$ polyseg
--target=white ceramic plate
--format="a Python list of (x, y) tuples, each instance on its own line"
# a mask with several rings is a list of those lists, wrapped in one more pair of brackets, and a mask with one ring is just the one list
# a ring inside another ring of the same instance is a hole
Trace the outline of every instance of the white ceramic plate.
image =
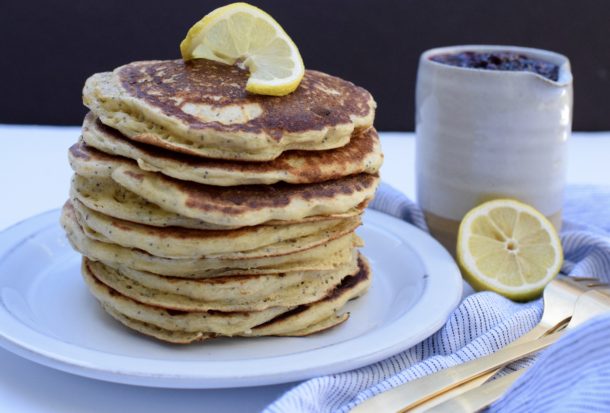
[(351, 318), (339, 327), (310, 337), (294, 338), (217, 339), (189, 346), (165, 345), (130, 331), (107, 316), (87, 290), (79, 275), (80, 256), (72, 250), (58, 223), (60, 213), (56, 210), (31, 218), (0, 233), (0, 345), (13, 352), (38, 363), (83, 376), (115, 382), (158, 387), (185, 388), (217, 388), (261, 385), (295, 381), (321, 375), (345, 371), (376, 362), (410, 347), (428, 337), (440, 328), (461, 299), (462, 283), (459, 271), (450, 255), (428, 235), (403, 221), (375, 211), (366, 211), (359, 233), (367, 243), (363, 251), (373, 266), (373, 283), (367, 295), (347, 304)]

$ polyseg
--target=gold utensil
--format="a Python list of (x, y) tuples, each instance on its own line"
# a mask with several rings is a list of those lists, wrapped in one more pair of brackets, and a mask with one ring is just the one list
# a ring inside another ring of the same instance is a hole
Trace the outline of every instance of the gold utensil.
[[(476, 412), (488, 406), (499, 399), (508, 389), (528, 368), (524, 368), (490, 382), (431, 408), (426, 410), (426, 412), (433, 413), (467, 413)], [(573, 315), (565, 330), (571, 330), (581, 325), (592, 318), (599, 315), (610, 312), (610, 296), (598, 290), (592, 290), (580, 295), (575, 305)], [(548, 337), (559, 335), (562, 333), (555, 333)]]
[[(593, 288), (598, 289), (608, 288), (608, 284), (601, 282), (598, 278), (584, 277), (570, 277), (559, 275), (545, 288), (543, 295), (544, 308), (542, 317), (538, 324), (527, 333), (512, 342), (508, 346), (517, 345), (534, 340), (552, 332), (554, 326), (563, 327), (570, 318), (577, 299), (581, 294)], [(440, 393), (427, 399), (426, 401), (418, 403), (409, 411), (413, 413), (423, 412), (435, 406), (480, 386), (496, 374), (501, 369), (498, 369), (466, 382), (449, 390)]]
[[(354, 409), (353, 412), (378, 412), (380, 408), (384, 411), (405, 411), (410, 410), (425, 403), (427, 408), (451, 398), (468, 390), (479, 386), (495, 374), (502, 365), (476, 377), (470, 373), (466, 372), (462, 365), (443, 370), (399, 386), (365, 401)], [(607, 286), (594, 278), (579, 278), (567, 277), (559, 275), (544, 289), (544, 308), (543, 315), (540, 321), (533, 329), (502, 350), (526, 343), (539, 338), (565, 325), (571, 315), (578, 296), (589, 289)]]

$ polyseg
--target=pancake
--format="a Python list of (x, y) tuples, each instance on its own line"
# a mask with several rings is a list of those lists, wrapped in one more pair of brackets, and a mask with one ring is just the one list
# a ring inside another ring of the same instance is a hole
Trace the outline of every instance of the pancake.
[(374, 195), (379, 180), (378, 176), (365, 173), (343, 177), (335, 180), (309, 184), (294, 184), (279, 183), (272, 185), (247, 185), (231, 187), (219, 187), (176, 180), (159, 173), (142, 171), (135, 162), (123, 157), (108, 155), (98, 151), (93, 152), (81, 145), (71, 147), (69, 158), (73, 169), (78, 175), (99, 178), (110, 177), (121, 186), (150, 202), (169, 212), (222, 227), (235, 227), (259, 225), (273, 220), (294, 221), (314, 216), (342, 214), (366, 205)]
[(227, 335), (233, 335), (241, 333), (272, 319), (290, 309), (283, 307), (277, 307), (255, 312), (186, 312), (169, 310), (158, 307), (142, 304), (124, 296), (97, 280), (87, 266), (83, 265), (81, 269), (81, 273), (91, 293), (103, 304), (131, 318), (144, 322), (153, 324), (163, 329), (179, 331), (194, 332), (202, 331), (208, 333)]
[[(162, 227), (174, 226), (194, 229), (213, 230), (225, 230), (238, 228), (240, 225), (225, 226), (208, 223), (200, 220), (188, 218), (175, 213), (169, 212), (150, 202), (121, 186), (108, 177), (88, 177), (75, 174), (72, 179), (70, 190), (70, 197), (73, 202), (78, 201), (88, 208), (106, 215), (124, 220), (147, 225)], [(317, 215), (298, 220), (274, 220), (263, 223), (262, 225), (282, 225), (330, 220), (341, 218), (349, 218), (361, 215), (367, 203), (363, 203), (345, 212), (328, 215)]]
[(77, 222), (74, 209), (70, 203), (66, 203), (62, 210), (61, 223), (72, 246), (80, 253), (93, 260), (100, 261), (115, 268), (126, 267), (162, 275), (193, 278), (194, 279), (233, 275), (268, 274), (295, 271), (309, 271), (326, 270), (336, 268), (352, 259), (353, 249), (362, 245), (360, 238), (352, 232), (347, 233), (327, 242), (297, 251), (289, 254), (255, 258), (229, 259), (211, 257), (191, 259), (173, 259), (157, 257), (136, 248), (126, 248), (115, 244), (97, 241), (86, 236), (83, 230)]
[(89, 178), (106, 178), (110, 179), (114, 170), (119, 167), (131, 163), (125, 158), (116, 156), (112, 156), (91, 148), (80, 141), (70, 147), (68, 153), (68, 159), (71, 167), (78, 175)]
[[(300, 285), (310, 280), (321, 278), (334, 273), (343, 273), (343, 276), (354, 273), (358, 255), (354, 250), (350, 260), (332, 269), (270, 273), (234, 275), (202, 279), (196, 279), (162, 276), (148, 272), (140, 271), (127, 267), (114, 268), (102, 263), (88, 260), (88, 266), (96, 272), (96, 268), (101, 266), (101, 271), (115, 271), (118, 278), (124, 278), (124, 284), (131, 282), (152, 291), (180, 296), (200, 301), (215, 302), (230, 298), (235, 301), (237, 297), (252, 302), (258, 300), (265, 301), (265, 295), (271, 296)], [(122, 294), (130, 296), (129, 292)], [(137, 296), (133, 296), (138, 302)], [(95, 276), (99, 279), (104, 278)]]
[(376, 104), (367, 91), (349, 82), (320, 72), (308, 70), (295, 92), (283, 97), (264, 96), (247, 93), (245, 89), (248, 72), (237, 67), (202, 59), (186, 62), (181, 60), (134, 62), (120, 67), (111, 72), (98, 73), (88, 79), (83, 90), (83, 103), (105, 124), (119, 131), (130, 139), (178, 152), (209, 158), (260, 161), (268, 161), (276, 158), (284, 151), (297, 149), (308, 150), (322, 150), (336, 148), (346, 145), (354, 131), (372, 126)]
[(82, 133), (83, 140), (89, 146), (111, 155), (117, 155), (135, 160), (140, 168), (147, 171), (159, 172), (176, 179), (217, 186), (228, 186), (262, 184), (271, 184), (282, 182), (299, 184), (312, 183), (336, 179), (349, 175), (362, 173), (377, 174), (383, 160), (379, 139), (373, 127), (352, 136), (348, 144), (337, 149), (322, 151), (293, 151), (285, 152), (273, 161), (265, 162), (242, 162), (215, 160), (184, 155), (128, 140), (117, 131), (104, 125), (90, 112), (85, 118)]
[(109, 305), (101, 303), (103, 310), (116, 320), (133, 331), (149, 336), (161, 341), (174, 344), (189, 344), (206, 340), (215, 337), (214, 334), (198, 332), (183, 332), (166, 330), (152, 324), (133, 319), (117, 311)]
[(237, 228), (215, 225), (199, 220), (184, 217), (178, 214), (166, 211), (119, 185), (108, 177), (87, 177), (75, 174), (72, 178), (70, 189), (70, 198), (73, 203), (79, 202), (90, 209), (115, 218), (142, 224), (160, 227), (169, 227), (173, 226), (193, 229), (212, 230), (232, 229)]
[[(290, 336), (303, 336), (329, 328), (347, 320), (336, 313), (349, 301), (355, 299), (365, 294), (371, 284), (371, 268), (365, 257), (360, 254), (358, 258), (358, 271), (355, 275), (344, 278), (339, 286), (323, 299), (313, 303), (300, 306), (288, 312), (281, 314), (269, 322), (256, 327), (245, 335), (249, 336), (265, 336), (269, 335)], [(308, 329), (316, 325), (314, 332)]]
[[(312, 335), (328, 330), (341, 324), (348, 320), (350, 317), (350, 313), (346, 312), (341, 314), (334, 314), (327, 318), (297, 330), (288, 330), (272, 334), (263, 334), (255, 328), (255, 333), (248, 335), (252, 337), (272, 335), (276, 336), (301, 337)], [(281, 320), (277, 320), (279, 325)]]
[(354, 218), (275, 226), (256, 226), (223, 231), (215, 230), (198, 230), (174, 227), (159, 228), (130, 222), (110, 217), (88, 209), (78, 201), (73, 204), (78, 222), (88, 236), (98, 241), (114, 243), (125, 247), (138, 248), (156, 256), (170, 258), (193, 258), (209, 256), (226, 256), (235, 253), (246, 254), (250, 251), (267, 251), (278, 250), (280, 244), (289, 248), (285, 251), (291, 251), (290, 245), (299, 246), (299, 240), (307, 239), (322, 243), (334, 238), (337, 232), (353, 231), (360, 223), (359, 218)]
[(358, 268), (355, 255), (353, 261), (333, 270), (273, 274), (220, 277), (201, 280), (194, 280), (170, 278), (137, 271), (127, 268), (114, 269), (99, 262), (90, 261), (84, 258), (88, 270), (101, 282), (123, 295), (141, 303), (168, 309), (184, 311), (208, 311), (213, 310), (226, 312), (241, 311), (259, 311), (278, 306), (288, 307), (310, 303), (324, 298), (339, 284), (344, 277), (355, 274)]
[(97, 241), (112, 243), (125, 247), (140, 249), (152, 255), (167, 258), (189, 258), (212, 257), (231, 259), (256, 258), (266, 256), (285, 255), (307, 247), (321, 244), (355, 230), (360, 224), (360, 218), (354, 218), (288, 225), (247, 227), (224, 231), (206, 230), (197, 230), (174, 227), (161, 228), (142, 225), (112, 218), (88, 209), (77, 201), (73, 205), (79, 225), (88, 237)]
[[(364, 258), (360, 256), (358, 273), (343, 279), (340, 285), (324, 298), (312, 303), (288, 309), (280, 306), (257, 312), (175, 312), (139, 303), (118, 293), (96, 279), (85, 265), (82, 274), (93, 295), (100, 301), (104, 309), (113, 317), (131, 329), (167, 342), (183, 344), (220, 336), (242, 336), (249, 337), (273, 335), (282, 336), (302, 336), (325, 330), (343, 322), (350, 316), (346, 313), (339, 315), (338, 311), (350, 300), (361, 296), (368, 288), (371, 282), (370, 267)], [(279, 313), (263, 323), (253, 324), (260, 320), (271, 316), (275, 312)]]
[[(190, 344), (196, 342), (204, 341), (208, 339), (218, 337), (214, 334), (197, 332), (186, 332), (166, 330), (149, 323), (142, 322), (128, 317), (115, 310), (108, 305), (102, 304), (102, 308), (112, 317), (128, 328), (137, 332), (171, 344)], [(344, 314), (332, 316), (318, 323), (309, 326), (303, 329), (293, 331), (282, 335), (287, 336), (305, 336), (314, 334), (326, 330), (342, 323), (349, 318), (349, 312)]]
[(189, 184), (169, 178), (157, 173), (145, 172), (132, 165), (123, 165), (113, 171), (112, 177), (114, 181), (164, 209), (184, 216), (220, 225), (234, 225), (249, 226), (258, 225), (271, 220), (296, 220), (311, 216), (342, 213), (348, 211), (373, 198), (379, 179), (376, 175), (362, 174), (350, 176), (336, 180), (312, 184), (297, 185), (281, 184), (260, 186), (256, 185), (226, 188), (197, 184)]

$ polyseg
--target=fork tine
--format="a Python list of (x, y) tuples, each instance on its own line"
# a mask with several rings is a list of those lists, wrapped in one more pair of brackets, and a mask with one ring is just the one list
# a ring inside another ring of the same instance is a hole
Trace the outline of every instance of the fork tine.
[(559, 275), (555, 278), (558, 281), (564, 282), (578, 287), (582, 289), (583, 287), (590, 288), (603, 287), (607, 285), (606, 283), (599, 279), (594, 277), (575, 277)]
[(520, 376), (528, 370), (528, 366), (487, 383), (480, 387), (471, 390), (459, 396), (426, 410), (429, 413), (441, 413), (474, 412), (478, 412), (500, 398), (503, 394)]
[(598, 290), (592, 290), (579, 297), (579, 306), (576, 306), (570, 322), (567, 327), (568, 329), (572, 329), (582, 324), (597, 315), (610, 312), (610, 296), (607, 295)]
[(593, 277), (583, 277), (576, 276), (572, 277), (565, 277), (573, 281), (578, 282), (598, 282), (600, 281), (599, 278)]
[(587, 284), (587, 286), (591, 288), (606, 287), (610, 286), (610, 284), (603, 282), (599, 282), (597, 283)]

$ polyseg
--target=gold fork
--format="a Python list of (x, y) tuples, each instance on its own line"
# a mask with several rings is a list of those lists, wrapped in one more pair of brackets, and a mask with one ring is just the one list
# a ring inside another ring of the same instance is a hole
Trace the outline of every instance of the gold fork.
[[(432, 413), (465, 413), (476, 412), (488, 406), (499, 399), (508, 389), (528, 368), (523, 368), (463, 394), (431, 408), (425, 411)], [(569, 323), (565, 330), (571, 330), (581, 325), (595, 316), (610, 312), (610, 296), (598, 290), (592, 290), (580, 295), (574, 307), (574, 312)], [(561, 335), (563, 331), (552, 334), (548, 337), (557, 337)]]
[[(417, 411), (416, 407), (420, 406), (426, 409), (471, 389), (479, 386), (496, 373), (499, 368), (475, 378), (464, 373), (457, 375), (455, 371), (459, 366), (443, 370), (399, 386), (365, 401), (354, 409), (353, 412), (368, 412), (375, 413), (382, 409), (382, 411)], [(544, 308), (541, 320), (531, 331), (525, 334), (505, 348), (519, 345), (539, 338), (566, 324), (571, 315), (576, 301), (579, 295), (592, 288), (607, 286), (594, 278), (573, 278), (559, 275), (547, 285), (544, 291)]]
[[(564, 327), (571, 317), (576, 301), (581, 294), (593, 288), (607, 288), (608, 284), (601, 282), (598, 278), (586, 277), (570, 277), (559, 275), (547, 285), (543, 293), (543, 314), (539, 323), (529, 331), (507, 346), (516, 346), (542, 337)], [(480, 386), (496, 374), (500, 368), (445, 391), (440, 391), (436, 395), (420, 397), (413, 408), (403, 407), (403, 409), (415, 413), (422, 412)], [(515, 371), (513, 381), (518, 377)]]

